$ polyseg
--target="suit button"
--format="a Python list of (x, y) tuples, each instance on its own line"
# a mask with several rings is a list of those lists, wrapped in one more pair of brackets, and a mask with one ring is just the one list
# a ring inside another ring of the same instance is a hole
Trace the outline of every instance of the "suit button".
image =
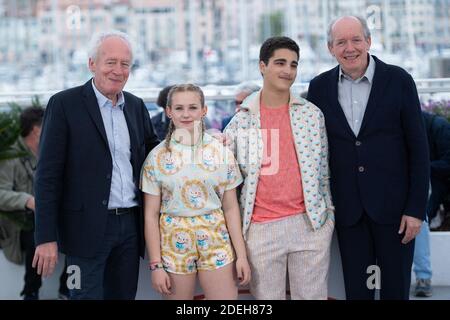
[(108, 179), (111, 179), (111, 174), (109, 174), (105, 177)]
[(357, 146), (361, 146), (362, 143), (360, 141), (356, 141), (355, 144)]
[(102, 204), (106, 206), (108, 203), (108, 201), (107, 200), (103, 200), (102, 203)]
[(359, 166), (358, 169), (359, 172), (364, 172), (365, 170), (366, 169), (362, 166)]

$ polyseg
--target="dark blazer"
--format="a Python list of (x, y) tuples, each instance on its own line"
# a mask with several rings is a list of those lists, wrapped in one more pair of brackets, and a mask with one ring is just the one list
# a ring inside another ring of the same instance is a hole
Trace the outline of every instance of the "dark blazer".
[(444, 118), (435, 114), (423, 112), (423, 116), (428, 139), (431, 171), (431, 176), (447, 181), (450, 176), (450, 123)]
[(423, 116), (428, 139), (431, 174), (431, 193), (427, 208), (427, 212), (429, 220), (435, 217), (440, 206), (448, 195), (450, 188), (450, 123), (443, 117), (423, 112)]
[[(101, 114), (95, 94), (92, 87), (92, 79), (83, 85), (60, 92), (51, 97), (46, 108), (42, 129), (40, 145), (40, 154), (35, 179), (36, 207), (36, 231), (35, 235), (36, 245), (57, 240), (60, 251), (68, 255), (86, 257), (94, 256), (104, 237), (107, 219), (112, 171), (112, 159)], [(148, 112), (142, 100), (129, 93), (124, 92), (125, 103), (124, 112), (130, 136), (131, 152), (131, 160), (138, 199), (141, 211), (136, 216), (136, 222), (139, 226), (140, 234), (140, 254), (144, 255), (142, 196), (138, 189), (142, 164), (149, 151), (159, 143), (152, 126)]]
[(319, 107), (324, 114), (328, 136), (331, 178), (331, 189), (336, 212), (336, 225), (350, 226), (357, 222), (364, 211), (376, 222), (382, 224), (398, 224), (403, 214), (423, 219), (425, 214), (429, 182), (429, 165), (427, 140), (421, 113), (417, 91), (412, 77), (404, 70), (396, 66), (385, 64), (374, 56), (376, 64), (372, 87), (360, 132), (356, 138), (348, 123), (338, 100), (338, 85), (339, 66), (319, 75), (311, 81), (308, 92), (308, 99)]
[(162, 118), (165, 114), (164, 110), (153, 117), (152, 118), (152, 122), (155, 132), (160, 140), (164, 140), (167, 134), (170, 120), (166, 117)]
[(233, 115), (223, 118), (221, 123), (222, 127), (221, 130), (224, 131), (225, 127), (228, 125), (232, 118), (233, 118), (234, 114)]

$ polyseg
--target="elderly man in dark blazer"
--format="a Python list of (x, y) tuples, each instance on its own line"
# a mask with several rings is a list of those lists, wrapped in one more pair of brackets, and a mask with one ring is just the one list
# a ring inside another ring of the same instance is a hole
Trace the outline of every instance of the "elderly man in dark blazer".
[(347, 299), (374, 299), (375, 288), (380, 288), (381, 299), (408, 299), (414, 247), (414, 238), (418, 233), (425, 215), (429, 181), (429, 166), (427, 141), (417, 91), (412, 77), (400, 67), (386, 64), (368, 53), (371, 42), (370, 32), (364, 19), (352, 16), (338, 19), (331, 24), (328, 31), (328, 48), (339, 63), (337, 67), (321, 74), (312, 80), (308, 92), (308, 99), (320, 108), (324, 115), (328, 134), (331, 177), (331, 189), (336, 211), (336, 226), (342, 261)]
[(60, 92), (51, 97), (48, 103), (42, 129), (40, 152), (35, 181), (36, 203), (36, 250), (33, 264), (38, 268), (38, 273), (47, 276), (53, 272), (57, 259), (58, 249), (66, 254), (68, 266), (77, 266), (69, 270), (79, 271), (80, 282), (75, 281), (70, 293), (72, 299), (134, 299), (137, 289), (139, 259), (144, 253), (142, 199), (138, 188), (141, 166), (148, 152), (159, 142), (154, 132), (149, 115), (142, 100), (129, 93), (122, 91), (129, 75), (132, 62), (132, 49), (126, 34), (114, 31), (97, 35), (93, 39), (89, 57), (89, 67), (94, 77), (83, 85)]

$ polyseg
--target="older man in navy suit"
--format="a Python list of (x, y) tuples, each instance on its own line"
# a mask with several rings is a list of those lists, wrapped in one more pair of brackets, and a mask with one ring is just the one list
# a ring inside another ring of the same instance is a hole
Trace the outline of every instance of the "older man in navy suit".
[(126, 34), (119, 32), (107, 32), (94, 37), (89, 55), (89, 67), (94, 77), (83, 85), (57, 93), (49, 100), (43, 123), (39, 158), (35, 181), (36, 203), (36, 249), (33, 263), (40, 275), (47, 276), (53, 272), (57, 259), (58, 249), (66, 254), (68, 266), (77, 266), (81, 277), (80, 285), (70, 290), (71, 299), (134, 299), (137, 289), (139, 257), (144, 255), (142, 201), (138, 186), (141, 167), (148, 152), (159, 142), (154, 132), (149, 115), (142, 100), (129, 93), (122, 91), (128, 78), (132, 63), (132, 48)]
[(312, 79), (308, 92), (308, 99), (319, 107), (324, 114), (329, 141), (331, 180), (331, 189), (336, 211), (336, 225), (342, 261), (347, 299), (374, 299), (376, 281), (372, 283), (373, 273), (380, 277), (381, 299), (408, 299), (414, 247), (414, 238), (418, 233), (425, 215), (429, 180), (428, 146), (415, 83), (409, 74), (399, 67), (386, 64), (368, 53), (371, 42), (370, 32), (364, 19), (352, 16), (339, 18), (331, 24), (328, 31), (328, 48), (340, 65)]

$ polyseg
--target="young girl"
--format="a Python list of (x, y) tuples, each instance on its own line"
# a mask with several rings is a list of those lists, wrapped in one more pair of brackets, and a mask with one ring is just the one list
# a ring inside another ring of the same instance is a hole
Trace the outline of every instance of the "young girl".
[(242, 183), (242, 178), (232, 152), (205, 132), (203, 120), (207, 112), (203, 93), (199, 87), (191, 84), (173, 86), (168, 95), (167, 115), (170, 119), (169, 131), (165, 140), (150, 152), (143, 166), (141, 181), (141, 188), (144, 193), (145, 219), (145, 235), (150, 261), (153, 287), (167, 299), (193, 299), (197, 274), (206, 299), (237, 299), (237, 288), (234, 278), (233, 260), (241, 286), (250, 282), (250, 269), (247, 259), (246, 250), (241, 230), (241, 221), (235, 188)]

